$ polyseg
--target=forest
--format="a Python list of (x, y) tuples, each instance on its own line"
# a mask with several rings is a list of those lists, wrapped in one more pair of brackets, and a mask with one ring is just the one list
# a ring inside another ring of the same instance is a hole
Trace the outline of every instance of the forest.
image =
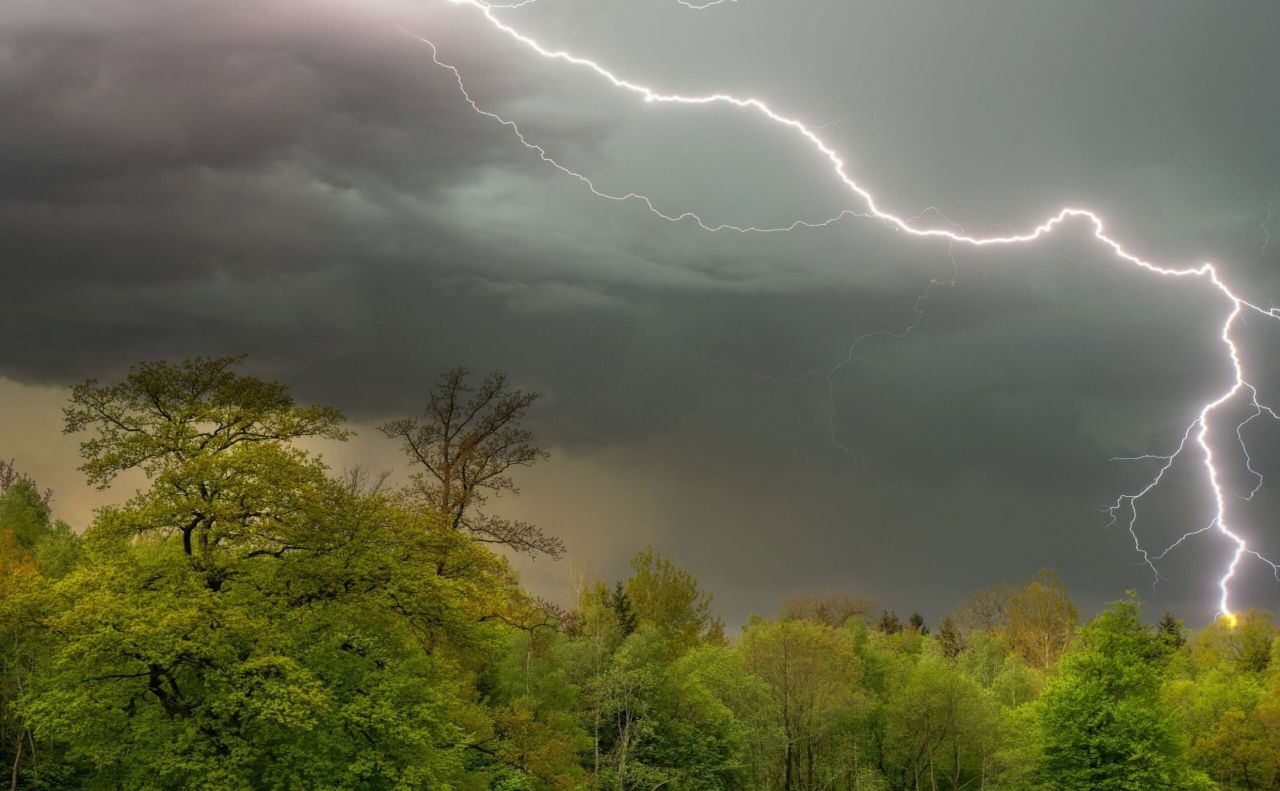
[(419, 414), (380, 427), (405, 453), (395, 478), (365, 470), (333, 470), (304, 445), (312, 439), (342, 440), (350, 430), (338, 409), (298, 403), (287, 386), (248, 375), (239, 356), (138, 364), (116, 382), (88, 381), (70, 390), (64, 428), (79, 439), (86, 484), (105, 488), (126, 472), (146, 482), (77, 527), (53, 518), (55, 499), (15, 463), (0, 465), (0, 756), (11, 789), (345, 789), (703, 791), (796, 791), (1280, 789), (1280, 633), (1268, 612), (1251, 610), (1194, 629), (1124, 593), (1091, 618), (1083, 618), (1051, 569), (983, 588), (936, 621), (879, 607), (868, 592), (805, 593), (778, 603), (777, 610), (728, 627), (717, 617), (711, 592), (657, 547), (637, 547), (625, 580), (578, 578), (559, 603), (524, 592), (509, 560), (514, 552), (557, 558), (572, 550), (534, 525), (493, 515), (491, 498), (515, 491), (518, 470), (547, 458), (524, 419), (539, 395), (516, 389), (500, 374), (474, 378), (461, 368), (439, 379)]

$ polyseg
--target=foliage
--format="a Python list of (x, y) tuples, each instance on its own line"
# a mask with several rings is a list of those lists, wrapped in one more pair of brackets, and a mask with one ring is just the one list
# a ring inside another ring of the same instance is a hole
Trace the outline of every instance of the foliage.
[(348, 435), (336, 409), (296, 404), (286, 387), (240, 373), (238, 357), (136, 365), (118, 384), (86, 383), (72, 390), (66, 428), (83, 433), (83, 468), (91, 484), (106, 486), (125, 470), (141, 470), (146, 487), (103, 509), (81, 535), (54, 519), (50, 495), (9, 464), (0, 464), (0, 748), (13, 788), (442, 789), (449, 791), (917, 791), (923, 789), (1030, 791), (1280, 788), (1280, 633), (1267, 613), (1253, 610), (1190, 632), (1171, 614), (1144, 626), (1136, 599), (1115, 602), (1082, 628), (1064, 586), (1046, 569), (1022, 585), (982, 590), (930, 631), (918, 612), (904, 624), (890, 609), (873, 619), (870, 599), (844, 594), (790, 598), (777, 621), (754, 617), (736, 636), (727, 634), (698, 578), (649, 547), (634, 555), (625, 581), (582, 580), (565, 612), (539, 604), (521, 591), (509, 564), (488, 545), (556, 554), (560, 544), (521, 522), (494, 520), (483, 513), (484, 497), (515, 490), (510, 471), (545, 457), (520, 421), (537, 396), (513, 389), (497, 374), (471, 390), (461, 369), (441, 380), (420, 418), (387, 425), (416, 465), (410, 489), (391, 492), (361, 473), (337, 476), (297, 441)]
[(1033, 667), (1046, 668), (1054, 664), (1072, 642), (1077, 620), (1077, 612), (1064, 587), (1051, 570), (1042, 569), (1028, 584), (1009, 599), (1007, 606), (1007, 623), (1004, 634), (1009, 644)]
[(1132, 599), (1113, 603), (1082, 631), (1080, 645), (1064, 657), (1057, 677), (1051, 680), (1039, 702), (1044, 747), (1043, 778), (1053, 790), (1150, 791), (1203, 787), (1206, 783), (1186, 766), (1174, 728), (1173, 716), (1161, 699), (1161, 681), (1168, 654), (1162, 639), (1141, 623), (1138, 604)]
[(632, 575), (625, 585), (625, 592), (633, 607), (638, 622), (650, 624), (661, 633), (673, 652), (679, 653), (704, 640), (717, 641), (723, 639), (723, 624), (712, 612), (712, 596), (701, 589), (695, 577), (652, 549), (647, 547), (631, 560)]

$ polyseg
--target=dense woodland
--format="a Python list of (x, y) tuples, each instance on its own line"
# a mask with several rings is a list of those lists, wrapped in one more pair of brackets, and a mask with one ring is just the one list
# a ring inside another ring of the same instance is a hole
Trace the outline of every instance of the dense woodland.
[(145, 473), (145, 488), (100, 511), (82, 531), (53, 520), (49, 494), (11, 465), (0, 467), (0, 755), (15, 789), (612, 789), (619, 791), (974, 789), (1280, 789), (1280, 642), (1270, 614), (1253, 611), (1189, 632), (1174, 617), (1152, 618), (1130, 594), (1084, 624), (1055, 574), (1043, 570), (1023, 584), (983, 589), (938, 623), (898, 616), (856, 595), (806, 596), (780, 603), (780, 611), (727, 633), (699, 581), (651, 548), (637, 552), (626, 580), (580, 579), (561, 608), (526, 595), (505, 558), (511, 551), (558, 557), (565, 547), (535, 526), (489, 515), (485, 499), (514, 489), (513, 470), (546, 457), (521, 421), (536, 398), (495, 375), (475, 382), (460, 369), (440, 380), (420, 415), (382, 427), (406, 452), (402, 487), (361, 471), (332, 471), (297, 441), (348, 433), (336, 409), (297, 404), (286, 387), (242, 374), (238, 357), (137, 365), (121, 382), (77, 385), (66, 409), (66, 429), (82, 438), (83, 471), (90, 485), (105, 486), (126, 470)]

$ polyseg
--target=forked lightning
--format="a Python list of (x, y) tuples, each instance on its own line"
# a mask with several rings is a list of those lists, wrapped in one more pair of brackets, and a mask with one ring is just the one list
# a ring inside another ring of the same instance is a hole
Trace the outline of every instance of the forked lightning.
[[(1280, 308), (1260, 306), (1233, 293), (1211, 261), (1181, 266), (1156, 264), (1128, 250), (1108, 232), (1101, 216), (1087, 208), (1067, 207), (1022, 233), (976, 237), (950, 224), (945, 227), (931, 224), (923, 218), (935, 212), (904, 218), (883, 209), (871, 192), (848, 174), (842, 156), (818, 135), (820, 128), (780, 114), (759, 98), (719, 93), (690, 96), (663, 92), (620, 76), (594, 60), (547, 46), (498, 18), (497, 11), (531, 4), (536, 0), (518, 0), (502, 5), (475, 0), (448, 0), (480, 15), (494, 31), (512, 39), (534, 55), (590, 71), (619, 90), (633, 94), (645, 102), (687, 105), (727, 105), (756, 114), (803, 138), (829, 165), (832, 175), (855, 197), (858, 208), (847, 208), (830, 217), (811, 220), (799, 219), (785, 225), (766, 227), (706, 223), (696, 212), (665, 213), (648, 196), (632, 192), (616, 194), (599, 189), (590, 178), (557, 162), (543, 147), (527, 139), (516, 123), (482, 107), (469, 94), (458, 68), (441, 60), (439, 51), (432, 40), (412, 34), (430, 48), (434, 63), (452, 73), (463, 96), (474, 111), (507, 126), (524, 147), (604, 200), (641, 202), (651, 214), (671, 222), (690, 222), (707, 231), (771, 233), (826, 226), (850, 216), (874, 219), (903, 234), (973, 247), (1019, 245), (1035, 242), (1070, 222), (1085, 225), (1097, 241), (1119, 259), (1160, 277), (1198, 279), (1221, 295), (1227, 309), (1219, 336), (1234, 373), (1215, 398), (1202, 405), (1177, 446), (1168, 455), (1136, 457), (1159, 463), (1157, 472), (1143, 488), (1121, 496), (1107, 509), (1114, 524), (1123, 518), (1137, 551), (1159, 579), (1155, 563), (1192, 536), (1215, 530), (1234, 548), (1231, 558), (1219, 581), (1219, 612), (1233, 623), (1235, 618), (1230, 605), (1230, 584), (1246, 555), (1267, 564), (1280, 580), (1280, 567), (1249, 547), (1245, 539), (1230, 525), (1227, 494), (1214, 448), (1239, 447), (1239, 460), (1256, 481), (1246, 500), (1254, 497), (1263, 481), (1254, 468), (1243, 435), (1244, 426), (1261, 416), (1280, 419), (1277, 411), (1261, 402), (1257, 388), (1249, 382), (1233, 332), (1247, 314), (1280, 320)], [(1201, 454), (1205, 486), (1215, 507), (1209, 523), (1183, 535), (1165, 549), (1154, 554), (1143, 547), (1136, 530), (1139, 501), (1157, 488), (1177, 461), (1193, 447)], [(1214, 414), (1235, 401), (1247, 405), (1253, 414), (1227, 431), (1214, 429)], [(879, 334), (900, 337), (918, 326), (924, 294), (916, 305), (916, 319), (904, 332)], [(693, 2), (675, 0), (688, 8), (701, 9), (727, 1)], [(826, 372), (830, 375), (851, 361), (857, 340), (845, 360)]]

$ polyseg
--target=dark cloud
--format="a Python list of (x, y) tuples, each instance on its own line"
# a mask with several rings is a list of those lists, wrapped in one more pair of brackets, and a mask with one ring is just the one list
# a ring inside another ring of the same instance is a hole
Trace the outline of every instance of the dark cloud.
[[(589, 170), (606, 191), (647, 190), (671, 210), (697, 209), (711, 220), (772, 224), (849, 209), (849, 198), (794, 136), (735, 110), (653, 109), (562, 65), (538, 62), (449, 3), (103, 1), (86, 7), (21, 0), (0, 13), (0, 335), (0, 374), (30, 384), (111, 375), (139, 358), (250, 351), (253, 369), (294, 382), (305, 397), (339, 404), (363, 425), (412, 410), (437, 372), (456, 364), (502, 369), (548, 395), (535, 419), (558, 458), (527, 482), (526, 509), (616, 575), (626, 554), (650, 540), (704, 577), (732, 621), (793, 591), (850, 588), (937, 616), (970, 590), (1056, 565), (1089, 606), (1149, 581), (1123, 525), (1107, 530), (1100, 508), (1140, 481), (1144, 468), (1111, 463), (1109, 457), (1167, 451), (1226, 370), (1215, 332), (1225, 304), (1192, 282), (1159, 280), (1108, 258), (1077, 229), (1033, 249), (944, 249), (860, 220), (790, 235), (709, 234), (656, 219), (636, 202), (602, 202), (540, 162), (500, 125), (472, 113), (414, 33), (433, 36), (484, 105), (504, 112), (566, 164)], [(1275, 249), (1265, 246), (1280, 157), (1273, 141), (1276, 4), (1163, 0), (1104, 9), (991, 0), (959, 4), (744, 3), (696, 14), (669, 3), (547, 2), (516, 13), (537, 35), (605, 57), (623, 73), (681, 90), (729, 89), (758, 95), (827, 129), (858, 177), (907, 214), (933, 204), (976, 230), (1029, 220), (1068, 200), (1098, 207), (1144, 254), (1180, 261), (1210, 256), (1248, 293), (1280, 296)], [(1168, 561), (1156, 602), (1205, 618), (1223, 547), (1204, 537)], [(1200, 523), (1204, 501), (1180, 489), (1154, 500), (1144, 523), (1154, 545)], [(906, 339), (871, 338), (836, 375), (786, 379), (840, 362), (857, 336), (907, 327), (924, 284), (956, 274), (956, 285), (933, 288), (924, 319)], [(1268, 393), (1276, 389), (1275, 332), (1251, 323), (1247, 359)], [(1280, 539), (1266, 534), (1280, 503), (1267, 489), (1238, 512), (1256, 542), (1280, 554)], [(1255, 468), (1280, 474), (1276, 426), (1251, 424)], [(1265, 567), (1248, 567), (1241, 599), (1275, 602)], [(557, 573), (546, 564), (529, 567), (531, 584), (552, 588)], [(1247, 470), (1229, 471), (1232, 487), (1249, 489)]]

